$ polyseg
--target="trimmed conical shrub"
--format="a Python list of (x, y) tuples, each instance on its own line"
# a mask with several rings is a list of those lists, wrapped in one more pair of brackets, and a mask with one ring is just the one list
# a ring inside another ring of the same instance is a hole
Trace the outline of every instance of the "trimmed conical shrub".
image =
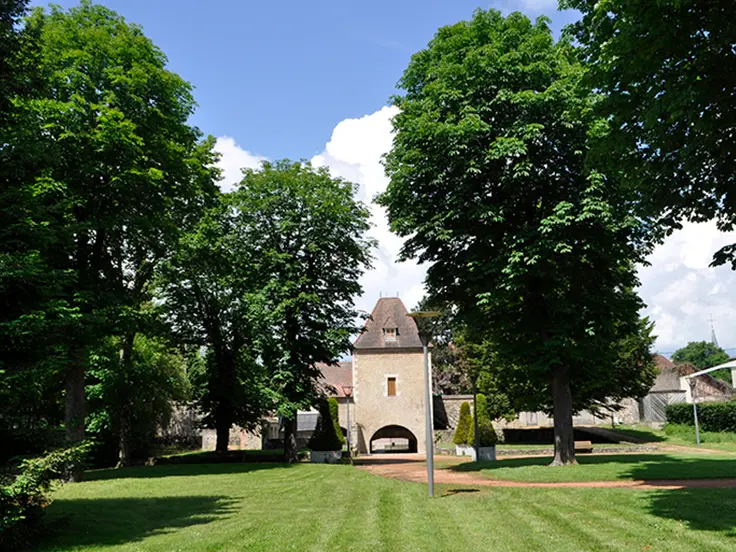
[(460, 412), (457, 427), (454, 435), (453, 442), (457, 445), (467, 445), (473, 442), (468, 440), (472, 430), (473, 420), (471, 414), (469, 402), (463, 402), (460, 408)]
[(330, 414), (334, 425), (336, 433), (340, 440), (341, 444), (345, 444), (346, 440), (344, 435), (343, 435), (339, 420), (339, 404), (335, 398), (329, 398), (328, 401), (330, 410)]
[(336, 431), (335, 427), (336, 425), (332, 417), (330, 404), (328, 400), (322, 400), (319, 405), (319, 416), (315, 430), (308, 444), (309, 449), (316, 451), (338, 451), (342, 450), (342, 438), (341, 431)]
[[(497, 442), (498, 438), (488, 413), (488, 407), (487, 400), (484, 394), (477, 394), (476, 399), (477, 402), (476, 407), (478, 419), (479, 441), (479, 446), (483, 447), (494, 446)], [(475, 428), (471, 417), (471, 423), (468, 435), (469, 444), (474, 446), (475, 434)]]

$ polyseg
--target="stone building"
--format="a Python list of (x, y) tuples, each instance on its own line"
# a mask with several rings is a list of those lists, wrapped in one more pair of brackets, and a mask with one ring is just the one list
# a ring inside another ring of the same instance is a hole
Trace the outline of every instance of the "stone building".
[(425, 388), (422, 345), (416, 324), (399, 298), (381, 298), (376, 305), (363, 331), (354, 344), (352, 371), (354, 394), (352, 418), (354, 442), (359, 453), (369, 453), (377, 449), (376, 445), (391, 443), (401, 439), (412, 452), (425, 452)]

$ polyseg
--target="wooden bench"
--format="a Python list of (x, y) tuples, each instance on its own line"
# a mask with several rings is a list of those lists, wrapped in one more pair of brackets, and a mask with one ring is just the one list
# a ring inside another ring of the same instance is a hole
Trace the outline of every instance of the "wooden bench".
[(593, 449), (592, 441), (574, 441), (574, 448), (576, 453), (592, 453)]

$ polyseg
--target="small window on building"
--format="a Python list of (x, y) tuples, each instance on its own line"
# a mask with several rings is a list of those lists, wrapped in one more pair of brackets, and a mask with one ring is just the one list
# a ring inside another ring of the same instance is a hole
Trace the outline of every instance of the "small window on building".
[(396, 341), (398, 333), (398, 329), (396, 328), (384, 328), (384, 333), (385, 341), (389, 342)]
[(396, 396), (397, 392), (396, 389), (396, 377), (388, 377), (387, 380), (387, 395), (390, 396)]

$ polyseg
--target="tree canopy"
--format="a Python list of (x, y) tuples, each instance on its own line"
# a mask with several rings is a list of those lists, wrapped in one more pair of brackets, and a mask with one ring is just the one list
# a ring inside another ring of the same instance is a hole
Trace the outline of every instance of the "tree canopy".
[(504, 366), (518, 366), (519, 370), (503, 370), (504, 377), (530, 382), (535, 392), (529, 396), (536, 406), (555, 412), (556, 463), (574, 462), (572, 415), (575, 410), (601, 405), (610, 394), (637, 396), (645, 393), (652, 381), (649, 327), (638, 319), (642, 303), (634, 291), (638, 283), (634, 266), (646, 253), (640, 224), (630, 212), (626, 195), (615, 180), (587, 167), (585, 153), (600, 124), (590, 116), (594, 99), (579, 86), (584, 71), (572, 46), (565, 40), (555, 43), (545, 17), (533, 22), (517, 12), (505, 18), (496, 10), (478, 10), (471, 20), (440, 29), (426, 49), (415, 54), (398, 85), (405, 93), (392, 99), (401, 112), (394, 119), (395, 140), (385, 162), (390, 184), (377, 201), (387, 208), (391, 228), (406, 239), (402, 256), (429, 263), (426, 283), (432, 295), (457, 307), (459, 316), (486, 332)]
[[(729, 360), (728, 354), (720, 347), (712, 343), (704, 341), (697, 342), (689, 342), (686, 346), (679, 349), (672, 354), (671, 360), (676, 363), (689, 363), (699, 370), (703, 370), (709, 368), (725, 363)], [(727, 369), (714, 371), (711, 375), (731, 384), (731, 372)]]
[(237, 249), (253, 260), (251, 267), (256, 286), (248, 301), (259, 322), (258, 350), (269, 379), (268, 392), (277, 412), (285, 421), (285, 456), (288, 461), (297, 461), (295, 436), (297, 410), (310, 407), (321, 395), (317, 384), (321, 374), (317, 364), (332, 364), (352, 346), (351, 337), (358, 329), (355, 323), (358, 313), (354, 306), (354, 298), (361, 292), (360, 275), (370, 266), (373, 241), (367, 237), (369, 210), (355, 199), (356, 185), (330, 175), (326, 168), (316, 168), (307, 163), (280, 161), (276, 163), (264, 163), (260, 171), (246, 170), (242, 181), (232, 197), (236, 215), (234, 220)]
[[(655, 215), (666, 230), (677, 227), (682, 217), (696, 221), (715, 220), (720, 230), (732, 230), (736, 218), (736, 142), (733, 138), (736, 115), (733, 106), (736, 99), (736, 27), (733, 23), (733, 3), (729, 0), (691, 0), (636, 2), (624, 0), (561, 0), (560, 7), (580, 10), (583, 18), (567, 30), (582, 46), (582, 58), (587, 66), (586, 84), (599, 95), (598, 113), (607, 120), (608, 134), (596, 150), (595, 162), (605, 164), (607, 173), (619, 175), (639, 194), (642, 216)], [(729, 245), (715, 253), (715, 265), (735, 260), (736, 245)]]

